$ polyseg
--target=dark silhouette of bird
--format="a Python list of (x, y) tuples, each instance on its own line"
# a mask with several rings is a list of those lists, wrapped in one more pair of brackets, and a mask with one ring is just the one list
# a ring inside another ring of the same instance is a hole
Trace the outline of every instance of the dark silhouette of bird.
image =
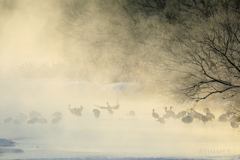
[(27, 124), (30, 124), (34, 125), (38, 120), (38, 118), (31, 118), (33, 119), (29, 119), (27, 122)]
[(152, 114), (153, 118), (158, 119), (159, 117), (159, 116), (155, 111), (155, 110), (154, 108)]
[(74, 108), (74, 114), (77, 116), (82, 116), (82, 112), (83, 108), (81, 105), (79, 108)]
[(74, 109), (70, 107), (72, 106), (69, 104), (68, 106), (68, 110), (74, 115), (75, 115)]
[(35, 111), (31, 111), (29, 114), (29, 117), (30, 119), (37, 118), (41, 117), (41, 114), (39, 112)]
[(186, 111), (182, 111), (180, 112), (176, 115), (178, 119), (179, 119), (185, 116), (187, 113)]
[(13, 122), (15, 125), (20, 125), (21, 123), (18, 119), (14, 119)]
[(109, 113), (111, 116), (114, 112), (112, 111), (115, 110), (119, 109), (119, 106), (121, 105), (117, 104), (116, 106), (111, 107), (108, 102), (107, 103), (106, 101), (107, 107), (100, 106), (94, 105), (95, 106), (100, 108), (101, 109), (106, 109)]
[(231, 121), (230, 124), (233, 129), (235, 128), (239, 128), (237, 127), (239, 126), (237, 122)]
[(9, 117), (5, 119), (4, 122), (5, 124), (10, 123), (14, 120), (13, 119), (12, 117)]
[(15, 117), (21, 122), (26, 122), (27, 118), (27, 116), (25, 114), (21, 113), (20, 113)]
[(133, 117), (135, 116), (135, 112), (134, 111), (130, 111), (127, 115)]
[(223, 114), (219, 116), (218, 121), (221, 122), (227, 122), (229, 117), (229, 113), (225, 113), (227, 114)]
[(52, 124), (56, 124), (60, 122), (62, 118), (63, 117), (56, 117), (52, 119)]
[(97, 109), (93, 109), (93, 111), (95, 118), (99, 118), (100, 116), (100, 111)]
[(165, 124), (165, 122), (164, 118), (160, 117), (159, 117), (157, 121), (161, 123), (161, 124)]
[(170, 118), (171, 117), (175, 119), (176, 117), (175, 113), (172, 111), (172, 108), (174, 107), (170, 106), (170, 110), (167, 110), (167, 107), (164, 107), (165, 109), (166, 114), (163, 115), (163, 118), (167, 119), (165, 118)]
[(61, 117), (62, 115), (62, 113), (60, 112), (56, 112), (51, 115), (54, 117)]
[(186, 124), (189, 124), (193, 122), (193, 118), (189, 115), (186, 115), (186, 116), (182, 118), (182, 122)]
[(47, 119), (43, 118), (38, 118), (38, 123), (44, 124), (47, 123)]

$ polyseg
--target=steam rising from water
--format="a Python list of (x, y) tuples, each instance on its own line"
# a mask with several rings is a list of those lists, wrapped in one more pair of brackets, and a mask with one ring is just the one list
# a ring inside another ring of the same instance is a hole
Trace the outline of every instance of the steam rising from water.
[[(50, 81), (26, 81), (17, 83), (11, 82), (0, 82), (5, 87), (4, 91), (1, 91), (1, 95), (5, 95), (7, 90), (7, 96), (2, 96), (1, 103), (1, 114), (0, 123), (1, 130), (0, 137), (11, 139), (16, 142), (16, 148), (21, 148), (26, 152), (19, 155), (14, 154), (10, 156), (34, 158), (37, 154), (40, 158), (63, 157), (100, 156), (127, 156), (190, 157), (228, 156), (235, 155), (239, 153), (239, 132), (232, 129), (229, 123), (220, 123), (215, 120), (204, 125), (202, 122), (194, 120), (193, 124), (187, 125), (183, 124), (180, 120), (167, 119), (165, 124), (163, 125), (156, 121), (151, 115), (153, 107), (160, 116), (165, 115), (164, 107), (172, 104), (171, 102), (163, 101), (157, 97), (146, 96), (137, 92), (128, 95), (115, 92), (118, 96), (102, 96), (103, 94), (107, 95), (107, 92), (98, 88), (91, 88), (86, 83), (83, 87), (79, 84), (72, 87), (70, 82)], [(31, 125), (24, 123), (18, 126), (3, 123), (4, 119), (10, 116), (14, 117), (20, 112), (27, 115), (33, 110), (40, 112), (43, 118), (48, 120), (48, 124), (38, 124)], [(110, 116), (107, 111), (98, 108), (93, 105), (106, 106), (106, 102), (113, 106), (117, 104), (117, 97), (121, 107), (117, 110), (114, 110), (114, 114)], [(81, 117), (73, 116), (68, 109), (68, 104), (74, 107), (84, 106)], [(51, 124), (52, 114), (59, 110), (63, 115), (62, 121), (55, 125)], [(92, 110), (97, 108), (101, 113), (99, 119), (95, 119)], [(132, 118), (126, 115), (131, 110), (136, 111), (136, 117)], [(174, 106), (173, 110), (175, 113), (187, 108)], [(221, 113), (209, 105), (217, 118)], [(37, 153), (45, 153), (40, 155)], [(10, 84), (7, 87), (6, 83)], [(221, 153), (218, 153), (220, 149)]]
[[(48, 157), (68, 157), (81, 156), (85, 151), (92, 155), (145, 156), (167, 156), (171, 157), (180, 156), (186, 157), (190, 156), (226, 156), (239, 154), (239, 147), (238, 143), (240, 139), (237, 130), (233, 130), (228, 123), (219, 123), (215, 121), (204, 124), (196, 121), (189, 125), (184, 125), (180, 120), (166, 119), (166, 124), (162, 125), (155, 121), (151, 114), (154, 107), (159, 115), (163, 115), (165, 106), (173, 106), (175, 113), (179, 111), (193, 107), (193, 105), (180, 105), (165, 95), (159, 96), (146, 94), (141, 83), (110, 83), (97, 76), (84, 76), (84, 82), (79, 75), (85, 75), (95, 70), (85, 64), (74, 63), (65, 57), (67, 51), (64, 47), (65, 41), (57, 29), (62, 13), (57, 1), (38, 1), (25, 0), (21, 1), (13, 1), (7, 6), (2, 6), (3, 10), (1, 15), (0, 42), (1, 69), (0, 94), (1, 99), (0, 106), (0, 137), (12, 139), (16, 142), (17, 147), (26, 151), (19, 156), (31, 158), (37, 155)], [(38, 111), (48, 120), (48, 124), (22, 124), (18, 126), (2, 123), (6, 117), (14, 117), (20, 112), (27, 115), (33, 110)], [(98, 108), (101, 112), (100, 118), (96, 120), (93, 114), (94, 105), (105, 106), (107, 101), (111, 106), (116, 105), (118, 100), (120, 107), (111, 117), (107, 111)], [(221, 104), (205, 102), (194, 107), (201, 113), (203, 107), (210, 107), (217, 118), (224, 111), (218, 108)], [(67, 108), (70, 103), (74, 107), (84, 106), (82, 117), (74, 117)], [(59, 110), (64, 116), (58, 125), (51, 125), (52, 114)], [(131, 110), (136, 111), (136, 118), (132, 118), (126, 115)], [(77, 52), (84, 57), (84, 53), (87, 49), (83, 48)], [(214, 150), (225, 150), (220, 153), (213, 153)], [(110, 67), (106, 73), (112, 73)], [(86, 81), (88, 77), (94, 81)], [(77, 68), (84, 65), (84, 68)]]

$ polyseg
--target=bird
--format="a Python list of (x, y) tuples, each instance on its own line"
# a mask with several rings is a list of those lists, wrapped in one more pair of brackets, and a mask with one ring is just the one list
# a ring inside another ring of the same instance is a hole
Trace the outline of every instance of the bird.
[(236, 122), (240, 122), (240, 117), (239, 115), (236, 119)]
[(77, 116), (82, 116), (82, 112), (83, 108), (81, 105), (79, 108), (74, 108), (74, 114)]
[(134, 111), (130, 111), (127, 115), (133, 117), (135, 116), (135, 112)]
[(31, 118), (33, 119), (29, 119), (27, 122), (27, 124), (35, 124), (38, 120), (38, 118)]
[(159, 117), (159, 116), (155, 111), (155, 110), (154, 108), (152, 114), (153, 118), (158, 119)]
[(38, 118), (38, 122), (42, 124), (48, 123), (46, 122), (48, 121), (44, 118)]
[(30, 119), (37, 118), (41, 117), (41, 114), (39, 112), (35, 111), (31, 111), (29, 114), (29, 117)]
[(71, 107), (70, 103), (68, 106), (68, 110), (74, 115), (75, 113), (74, 109), (70, 108)]
[(208, 107), (207, 110), (206, 115), (212, 119), (215, 119), (215, 115), (211, 113), (211, 112)]
[(52, 124), (56, 124), (60, 122), (62, 118), (63, 117), (56, 117), (52, 119)]
[(104, 107), (95, 105), (93, 106), (99, 107), (99, 108), (108, 110), (108, 111), (111, 116), (114, 112), (112, 111), (115, 110), (119, 109), (119, 106), (121, 105), (117, 104), (116, 106), (111, 107), (107, 101), (106, 104), (107, 102), (107, 107)]
[(16, 125), (20, 125), (22, 123), (17, 119), (16, 119), (12, 122)]
[(51, 115), (54, 117), (61, 117), (62, 115), (62, 113), (60, 112), (56, 112)]
[(78, 108), (69, 108), (72, 106), (70, 105), (69, 104), (68, 109), (73, 115), (80, 116), (82, 116), (82, 113), (81, 113), (83, 109), (83, 107), (81, 106)]
[(219, 116), (218, 121), (221, 122), (227, 122), (228, 121), (229, 113), (225, 113), (227, 114), (223, 114)]
[(210, 109), (206, 107), (203, 109), (204, 114), (205, 113), (211, 113)]
[(204, 124), (210, 120), (208, 116), (206, 115), (202, 115), (201, 119), (204, 123)]
[(168, 119), (171, 115), (166, 113), (166, 114), (163, 115), (163, 118)]
[(99, 118), (100, 116), (100, 111), (97, 109), (93, 109), (93, 111), (95, 118)]
[(192, 118), (195, 118), (199, 120), (203, 120), (202, 119), (203, 114), (200, 113), (195, 111), (192, 107), (191, 110), (194, 114), (194, 117)]
[(234, 128), (238, 128), (238, 126), (239, 126), (237, 122), (231, 121), (230, 124), (234, 130)]
[(162, 118), (170, 118), (168, 117), (176, 118), (176, 115), (175, 114), (171, 109), (174, 107), (170, 106), (170, 111), (169, 109), (168, 111), (166, 106), (165, 109), (166, 114), (162, 116), (164, 117)]
[(228, 120), (238, 122), (238, 116), (236, 116), (236, 113), (233, 113), (233, 116)]
[(27, 120), (27, 116), (25, 114), (21, 113), (19, 113), (16, 117), (19, 121), (24, 122)]
[(7, 123), (11, 123), (13, 120), (13, 118), (11, 117), (9, 117), (4, 120), (5, 125)]
[(188, 111), (188, 115), (192, 117), (194, 119), (196, 117), (196, 113), (192, 111), (192, 108), (189, 113)]
[(182, 111), (180, 112), (176, 115), (178, 119), (183, 117), (188, 113), (186, 111)]
[(159, 117), (157, 121), (161, 123), (161, 124), (165, 124), (165, 122), (164, 118)]
[(181, 119), (183, 123), (189, 124), (192, 123), (193, 119), (190, 115), (187, 115), (185, 116)]
[(167, 107), (163, 107), (165, 108), (165, 112), (168, 114), (174, 114), (174, 111), (173, 113), (172, 108), (174, 107), (170, 106), (170, 110), (167, 110)]

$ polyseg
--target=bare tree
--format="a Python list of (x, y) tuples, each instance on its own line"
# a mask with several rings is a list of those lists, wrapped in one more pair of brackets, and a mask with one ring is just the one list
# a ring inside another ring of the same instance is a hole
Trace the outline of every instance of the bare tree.
[(162, 84), (159, 90), (167, 88), (178, 95), (183, 99), (197, 101), (203, 100), (214, 96), (227, 98), (233, 102), (237, 102), (240, 86), (239, 82), (240, 74), (240, 44), (239, 22), (240, 14), (240, 3), (236, 0), (174, 0), (170, 1), (162, 0), (129, 0), (107, 1), (93, 1), (86, 3), (86, 1), (72, 1), (75, 3), (82, 3), (80, 11), (76, 4), (66, 10), (66, 18), (63, 25), (66, 29), (64, 33), (77, 39), (86, 42), (91, 49), (88, 60), (94, 64), (97, 69), (107, 70), (113, 66), (118, 72), (116, 81), (120, 80), (127, 81), (135, 78), (139, 81), (143, 80), (148, 83), (150, 78), (156, 85), (158, 81)]

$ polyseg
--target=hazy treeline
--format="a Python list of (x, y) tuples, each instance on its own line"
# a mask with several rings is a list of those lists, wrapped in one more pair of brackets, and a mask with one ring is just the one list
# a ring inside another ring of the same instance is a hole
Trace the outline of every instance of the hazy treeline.
[(101, 74), (111, 75), (109, 80), (110, 82), (123, 81), (135, 81), (144, 84), (153, 84), (154, 89), (161, 91), (172, 91), (184, 99), (194, 100), (198, 101), (215, 95), (234, 100), (233, 98), (238, 94), (239, 82), (239, 21), (239, 2), (234, 0), (198, 1), (178, 0), (174, 1), (158, 0), (147, 0), (133, 1), (129, 0), (109, 1), (74, 1), (69, 1), (64, 10), (64, 18), (61, 27), (62, 32), (76, 41), (79, 48), (83, 48), (89, 45), (87, 57), (83, 57), (82, 54), (77, 51), (71, 54), (76, 60), (87, 59), (88, 64), (102, 71)]
[[(40, 28), (41, 34), (36, 36), (42, 36), (46, 48), (53, 48), (49, 52), (45, 53), (46, 57), (53, 55), (60, 57), (60, 63), (39, 65), (36, 70), (40, 70), (45, 67), (55, 73), (57, 69), (53, 67), (62, 68), (58, 70), (60, 76), (80, 79), (91, 82), (107, 83), (122, 82), (134, 82), (139, 83), (147, 90), (152, 92), (171, 93), (176, 93), (179, 99), (199, 101), (203, 99), (223, 97), (236, 102), (238, 98), (239, 86), (239, 75), (240, 69), (239, 62), (239, 29), (240, 3), (236, 0), (216, 0), (212, 1), (208, 0), (175, 0), (171, 1), (163, 0), (62, 0), (51, 0), (40, 4), (42, 9), (37, 12), (37, 15), (44, 11), (43, 23), (45, 26)], [(2, 14), (10, 13), (14, 12), (18, 13), (19, 8), (29, 7), (38, 8), (39, 2), (33, 1), (19, 1), (15, 0), (7, 1), (2, 0), (0, 5), (3, 9)], [(29, 66), (32, 69), (31, 65), (23, 65), (20, 72), (25, 72)], [(51, 73), (45, 74), (41, 73), (39, 77), (44, 76), (53, 77), (56, 75)], [(45, 34), (41, 33), (45, 28)], [(33, 50), (39, 50), (33, 46)]]

